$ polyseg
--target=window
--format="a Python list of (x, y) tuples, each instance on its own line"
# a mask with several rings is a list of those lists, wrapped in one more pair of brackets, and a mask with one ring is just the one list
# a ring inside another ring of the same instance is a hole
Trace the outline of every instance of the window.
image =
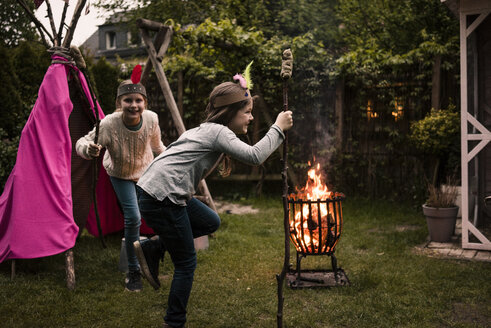
[(112, 49), (116, 49), (116, 33), (113, 31), (109, 31), (111, 32), (106, 32), (106, 49), (108, 50)]

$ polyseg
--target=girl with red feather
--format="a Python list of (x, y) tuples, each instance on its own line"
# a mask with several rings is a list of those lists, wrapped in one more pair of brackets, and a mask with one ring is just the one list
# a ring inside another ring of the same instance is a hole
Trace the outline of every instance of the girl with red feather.
[(96, 128), (77, 141), (76, 146), (77, 154), (85, 159), (90, 160), (99, 156), (102, 148), (106, 148), (103, 160), (103, 165), (109, 176), (122, 209), (124, 217), (124, 233), (128, 266), (128, 271), (125, 286), (125, 290), (137, 292), (142, 289), (140, 267), (132, 244), (139, 239), (141, 216), (138, 205), (136, 191), (136, 183), (153, 159), (166, 149), (161, 140), (161, 134), (157, 114), (147, 109), (147, 99), (145, 87), (140, 83), (141, 73), (141, 66), (137, 65), (134, 69), (130, 80), (123, 81), (118, 87), (115, 112), (106, 116), (100, 123), (98, 139), (96, 144)]

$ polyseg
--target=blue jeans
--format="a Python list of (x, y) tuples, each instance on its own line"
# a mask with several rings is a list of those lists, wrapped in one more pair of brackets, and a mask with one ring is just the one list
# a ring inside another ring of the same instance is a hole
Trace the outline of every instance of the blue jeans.
[(173, 203), (167, 198), (162, 201), (158, 201), (137, 186), (139, 204), (142, 215), (147, 223), (159, 236), (170, 256), (174, 265), (174, 274), (168, 298), (167, 312), (164, 318), (165, 322), (173, 326), (182, 326), (186, 321), (186, 309), (192, 286), (197, 261), (194, 245), (194, 238), (207, 235), (217, 230), (220, 224), (220, 217), (206, 205), (194, 198), (188, 201), (186, 206), (180, 206)]
[(128, 263), (128, 271), (134, 271), (139, 270), (139, 264), (134, 249), (133, 243), (139, 239), (140, 235), (141, 216), (138, 205), (136, 191), (136, 184), (134, 181), (121, 179), (110, 176), (111, 181), (114, 189), (123, 211), (124, 219), (124, 233), (127, 259)]

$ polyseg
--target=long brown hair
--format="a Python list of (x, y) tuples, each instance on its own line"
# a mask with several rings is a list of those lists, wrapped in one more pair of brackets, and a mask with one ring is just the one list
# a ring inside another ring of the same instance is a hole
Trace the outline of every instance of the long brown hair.
[[(248, 105), (252, 99), (247, 99), (227, 105), (219, 107), (214, 107), (215, 98), (221, 96), (225, 96), (229, 94), (233, 94), (245, 89), (243, 89), (239, 84), (231, 82), (224, 82), (214, 88), (209, 97), (209, 102), (206, 109), (206, 116), (205, 122), (218, 123), (227, 126), (236, 115), (238, 111)], [(229, 176), (232, 170), (232, 162), (230, 156), (222, 154), (220, 163), (218, 169), (219, 174), (223, 177)]]

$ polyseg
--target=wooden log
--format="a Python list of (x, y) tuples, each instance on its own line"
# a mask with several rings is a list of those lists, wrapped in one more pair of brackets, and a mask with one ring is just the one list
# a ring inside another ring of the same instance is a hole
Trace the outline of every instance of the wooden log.
[(161, 62), (163, 59), (172, 39), (173, 33), (173, 28), (170, 26), (163, 26), (160, 31), (165, 34), (164, 35), (164, 40), (161, 46), (155, 49), (159, 49), (157, 53), (157, 59)]
[(142, 18), (138, 18), (136, 21), (136, 25), (141, 29), (156, 31), (158, 31), (163, 27), (167, 27), (164, 24), (146, 19)]
[[(152, 69), (152, 63), (149, 57), (147, 60), (144, 66), (141, 78), (141, 82), (144, 86), (145, 85)], [(155, 38), (154, 45), (156, 49), (160, 49), (160, 48), (163, 43), (165, 37), (166, 31), (162, 31), (158, 33), (157, 34)]]
[(179, 135), (185, 132), (185, 127), (183, 122), (171, 91), (171, 89), (161, 64), (158, 60), (156, 51), (151, 38), (146, 30), (141, 29), (142, 36), (147, 48), (148, 53), (153, 66), (163, 94), (167, 104), (171, 113), (172, 118)]
[(74, 262), (73, 249), (70, 249), (65, 252), (65, 261), (66, 277), (67, 287), (70, 291), (75, 289), (75, 273)]

